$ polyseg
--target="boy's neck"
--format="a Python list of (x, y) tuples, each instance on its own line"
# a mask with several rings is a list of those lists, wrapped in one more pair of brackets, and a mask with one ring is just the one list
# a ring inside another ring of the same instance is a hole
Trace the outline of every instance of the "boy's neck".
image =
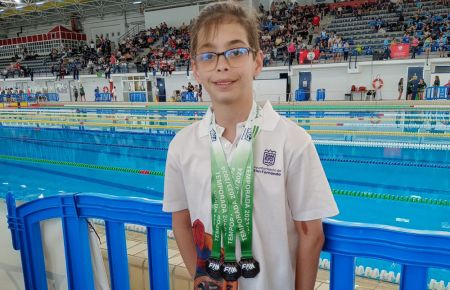
[(253, 105), (253, 98), (246, 98), (241, 101), (230, 104), (213, 103), (213, 106), (215, 118), (217, 124), (225, 129), (222, 136), (228, 140), (232, 143), (234, 142), (236, 135), (236, 124), (247, 121)]

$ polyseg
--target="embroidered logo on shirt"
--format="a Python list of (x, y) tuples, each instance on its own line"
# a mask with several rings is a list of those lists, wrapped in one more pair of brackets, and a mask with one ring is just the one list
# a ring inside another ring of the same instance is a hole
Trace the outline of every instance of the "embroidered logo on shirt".
[(263, 160), (263, 164), (267, 166), (273, 166), (275, 164), (276, 156), (276, 151), (270, 150), (271, 149), (266, 149), (265, 151), (264, 149)]
[(241, 140), (243, 140), (250, 141), (252, 138), (252, 128), (246, 128), (244, 134), (242, 134)]
[(282, 174), (282, 170), (278, 168), (274, 168), (274, 167), (276, 160), (277, 151), (268, 149), (264, 150), (263, 158), (262, 162), (264, 166), (260, 167), (256, 166), (254, 168), (255, 173), (260, 173), (275, 176), (281, 176)]
[(214, 130), (210, 130), (210, 135), (211, 139), (213, 142), (217, 140), (216, 132)]

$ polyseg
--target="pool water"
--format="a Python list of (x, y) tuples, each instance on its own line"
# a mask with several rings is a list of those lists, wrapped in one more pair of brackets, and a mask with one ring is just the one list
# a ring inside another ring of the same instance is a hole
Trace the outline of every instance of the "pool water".
[[(12, 190), (17, 199), (24, 200), (66, 192), (98, 192), (117, 195), (136, 196), (158, 199), (162, 199), (163, 175), (164, 169), (168, 145), (178, 129), (201, 117), (205, 111), (150, 111), (73, 109), (69, 110), (27, 110), (25, 114), (18, 114), (14, 111), (0, 111), (0, 197)], [(332, 189), (367, 193), (402, 196), (423, 200), (441, 200), (450, 201), (450, 130), (448, 112), (411, 111), (367, 112), (341, 112), (279, 111), (282, 115), (289, 117), (311, 133)], [(348, 221), (389, 225), (406, 228), (450, 232), (450, 206), (427, 203), (419, 203), (335, 194), (340, 211), (336, 219)], [(395, 275), (400, 271), (400, 266), (387, 261), (376, 261), (365, 259), (357, 259), (357, 265), (370, 265), (375, 268), (393, 271)], [(434, 279), (450, 282), (450, 272), (434, 269), (429, 275)], [(329, 258), (324, 254), (323, 259)]]

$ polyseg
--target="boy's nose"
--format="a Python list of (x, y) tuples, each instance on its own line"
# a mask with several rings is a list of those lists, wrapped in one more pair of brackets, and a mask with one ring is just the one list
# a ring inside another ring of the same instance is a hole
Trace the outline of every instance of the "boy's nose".
[(228, 71), (229, 69), (229, 64), (227, 60), (224, 55), (219, 55), (217, 61), (216, 70), (219, 71)]

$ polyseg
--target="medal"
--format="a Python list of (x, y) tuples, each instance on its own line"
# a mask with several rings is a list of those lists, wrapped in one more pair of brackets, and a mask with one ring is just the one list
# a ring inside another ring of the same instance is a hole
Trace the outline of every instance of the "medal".
[[(259, 116), (259, 107), (254, 103), (244, 129), (239, 139), (239, 143), (229, 164), (228, 163), (217, 133), (214, 115), (211, 116), (210, 130), (211, 152), (211, 183), (212, 197), (211, 202), (213, 245), (211, 255), (206, 264), (206, 271), (211, 278), (221, 277), (227, 281), (237, 281), (239, 277), (252, 278), (258, 274), (260, 267), (258, 262), (252, 258), (252, 219), (254, 184), (253, 144), (259, 131), (259, 126), (255, 124)], [(244, 257), (239, 264), (236, 260), (236, 239), (240, 239), (241, 245), (241, 256)], [(221, 263), (221, 245), (224, 249), (224, 257), (225, 262)]]
[(235, 261), (233, 262), (225, 262), (221, 265), (221, 269), (222, 277), (227, 281), (237, 281), (238, 279), (241, 275), (241, 268), (239, 264)]
[(259, 262), (257, 261), (253, 258), (244, 258), (238, 263), (240, 264), (242, 276), (245, 278), (254, 278), (259, 272), (260, 271)]
[(209, 276), (213, 279), (218, 280), (222, 277), (221, 270), (221, 264), (222, 266), (221, 260), (210, 257), (206, 262), (206, 271)]

